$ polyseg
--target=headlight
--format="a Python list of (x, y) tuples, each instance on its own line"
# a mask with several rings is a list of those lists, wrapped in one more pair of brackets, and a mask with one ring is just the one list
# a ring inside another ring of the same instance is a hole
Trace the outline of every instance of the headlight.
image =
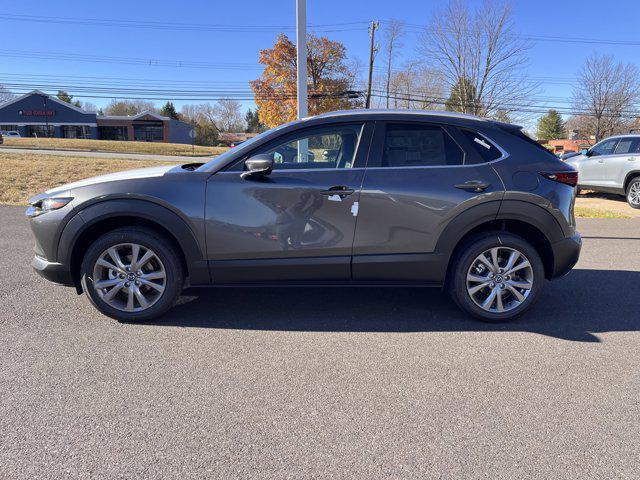
[(65, 206), (74, 199), (71, 197), (55, 197), (51, 198), (46, 198), (30, 205), (25, 214), (30, 217), (35, 217), (51, 211), (59, 209)]

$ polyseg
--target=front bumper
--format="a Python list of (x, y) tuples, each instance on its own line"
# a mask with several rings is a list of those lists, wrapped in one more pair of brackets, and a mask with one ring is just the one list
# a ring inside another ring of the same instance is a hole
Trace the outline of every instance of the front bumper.
[(554, 260), (554, 267), (550, 278), (557, 278), (566, 275), (576, 264), (579, 258), (582, 242), (580, 234), (576, 232), (576, 233), (573, 237), (564, 239), (552, 245)]
[(32, 266), (38, 274), (47, 280), (54, 283), (66, 286), (75, 286), (69, 267), (60, 263), (50, 262), (36, 254), (32, 261)]

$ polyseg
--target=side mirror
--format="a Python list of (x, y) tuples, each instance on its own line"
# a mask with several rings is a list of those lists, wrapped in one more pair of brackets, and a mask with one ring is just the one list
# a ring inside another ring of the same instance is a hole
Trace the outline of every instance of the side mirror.
[(585, 156), (589, 156), (589, 150), (587, 149), (582, 149), (581, 152), (581, 154)]
[(264, 154), (260, 154), (252, 157), (246, 160), (244, 164), (246, 169), (241, 175), (241, 178), (247, 178), (253, 176), (263, 176), (268, 175), (272, 172), (273, 168), (273, 160), (271, 156)]

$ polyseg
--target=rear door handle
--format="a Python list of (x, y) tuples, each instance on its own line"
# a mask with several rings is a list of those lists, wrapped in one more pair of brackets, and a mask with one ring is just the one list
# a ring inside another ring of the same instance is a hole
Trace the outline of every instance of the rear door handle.
[(333, 186), (326, 190), (321, 191), (320, 194), (327, 196), (332, 196), (336, 195), (340, 198), (344, 198), (354, 193), (356, 191), (346, 186)]
[(490, 184), (485, 182), (479, 181), (469, 181), (462, 184), (455, 184), (455, 188), (479, 193), (489, 188)]

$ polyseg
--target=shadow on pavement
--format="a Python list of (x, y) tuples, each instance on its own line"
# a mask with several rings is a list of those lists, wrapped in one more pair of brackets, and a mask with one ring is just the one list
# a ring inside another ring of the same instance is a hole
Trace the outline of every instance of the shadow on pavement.
[(196, 297), (183, 297), (180, 304), (163, 317), (150, 323), (152, 325), (206, 328), (328, 332), (390, 332), (496, 331), (500, 332), (519, 331), (535, 333), (573, 341), (600, 342), (597, 333), (615, 331), (640, 331), (640, 271), (574, 270), (566, 277), (546, 283), (543, 293), (534, 309), (515, 321), (504, 324), (486, 324), (472, 320), (459, 311), (446, 294), (437, 289), (419, 288), (379, 287), (230, 288), (212, 289), (198, 289)]

